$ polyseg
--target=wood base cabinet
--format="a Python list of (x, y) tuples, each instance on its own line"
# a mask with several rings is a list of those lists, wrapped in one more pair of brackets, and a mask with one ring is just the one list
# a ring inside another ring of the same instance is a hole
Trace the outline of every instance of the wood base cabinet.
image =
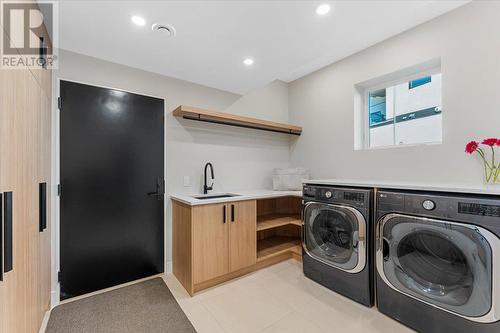
[(173, 205), (173, 271), (175, 275), (191, 295), (196, 291), (203, 289), (209, 282), (226, 275), (253, 266), (256, 262), (256, 200), (194, 206), (189, 206), (174, 200)]

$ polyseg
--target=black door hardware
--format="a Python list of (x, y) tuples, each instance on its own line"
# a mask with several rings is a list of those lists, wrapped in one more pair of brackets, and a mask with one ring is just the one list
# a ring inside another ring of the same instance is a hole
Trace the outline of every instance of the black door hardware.
[(154, 196), (158, 198), (156, 199), (160, 201), (164, 199), (165, 187), (165, 182), (161, 178), (157, 178), (156, 191), (147, 193), (148, 196)]
[(13, 268), (13, 227), (12, 223), (13, 219), (13, 197), (12, 192), (5, 192), (3, 197), (4, 201), (4, 210), (3, 208), (4, 216), (4, 273), (11, 271)]
[(43, 232), (46, 229), (47, 225), (47, 185), (45, 182), (39, 184), (39, 232)]
[(0, 193), (0, 281), (3, 281), (3, 269), (2, 271), (3, 263), (3, 231), (2, 227), (3, 217), (3, 195), (4, 194)]

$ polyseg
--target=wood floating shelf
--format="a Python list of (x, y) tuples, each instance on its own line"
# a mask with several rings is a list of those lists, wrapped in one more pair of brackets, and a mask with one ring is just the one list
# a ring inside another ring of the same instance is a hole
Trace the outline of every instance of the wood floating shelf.
[(254, 129), (290, 134), (295, 135), (300, 135), (302, 131), (302, 127), (288, 124), (280, 123), (254, 118), (214, 111), (207, 110), (189, 106), (181, 105), (172, 112), (174, 116), (197, 121), (207, 122)]
[(276, 236), (266, 238), (264, 239), (258, 240), (257, 247), (257, 262), (263, 261), (273, 257), (278, 256), (282, 254), (287, 252), (291, 252), (301, 256), (302, 255), (301, 244), (300, 240), (292, 237)]
[(301, 215), (279, 214), (269, 214), (265, 215), (257, 216), (257, 231), (267, 230), (290, 224), (293, 225), (301, 226), (302, 222), (300, 216)]

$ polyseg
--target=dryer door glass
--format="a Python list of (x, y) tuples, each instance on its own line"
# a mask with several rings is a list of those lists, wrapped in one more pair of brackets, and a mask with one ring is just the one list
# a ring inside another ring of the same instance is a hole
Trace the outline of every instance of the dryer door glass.
[(436, 306), (467, 317), (479, 317), (488, 313), (492, 305), (492, 251), (490, 245), (479, 229), (471, 225), (399, 215), (395, 214), (381, 221), (382, 234), (384, 242), (383, 258), (377, 257), (377, 265), (381, 259), (383, 263), (383, 278), (395, 289)]
[(347, 271), (359, 271), (363, 268), (365, 261), (364, 240), (365, 228), (366, 228), (364, 219), (360, 213), (349, 207), (317, 203), (311, 203), (306, 206), (304, 213), (305, 226), (304, 235), (304, 246), (306, 251), (310, 256), (327, 264), (341, 269)]

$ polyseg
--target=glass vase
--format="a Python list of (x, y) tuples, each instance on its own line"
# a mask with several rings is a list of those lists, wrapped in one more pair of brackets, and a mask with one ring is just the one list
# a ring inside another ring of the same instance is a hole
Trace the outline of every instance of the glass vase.
[(488, 184), (495, 184), (500, 185), (500, 165), (497, 167), (493, 167), (485, 166), (485, 183)]

